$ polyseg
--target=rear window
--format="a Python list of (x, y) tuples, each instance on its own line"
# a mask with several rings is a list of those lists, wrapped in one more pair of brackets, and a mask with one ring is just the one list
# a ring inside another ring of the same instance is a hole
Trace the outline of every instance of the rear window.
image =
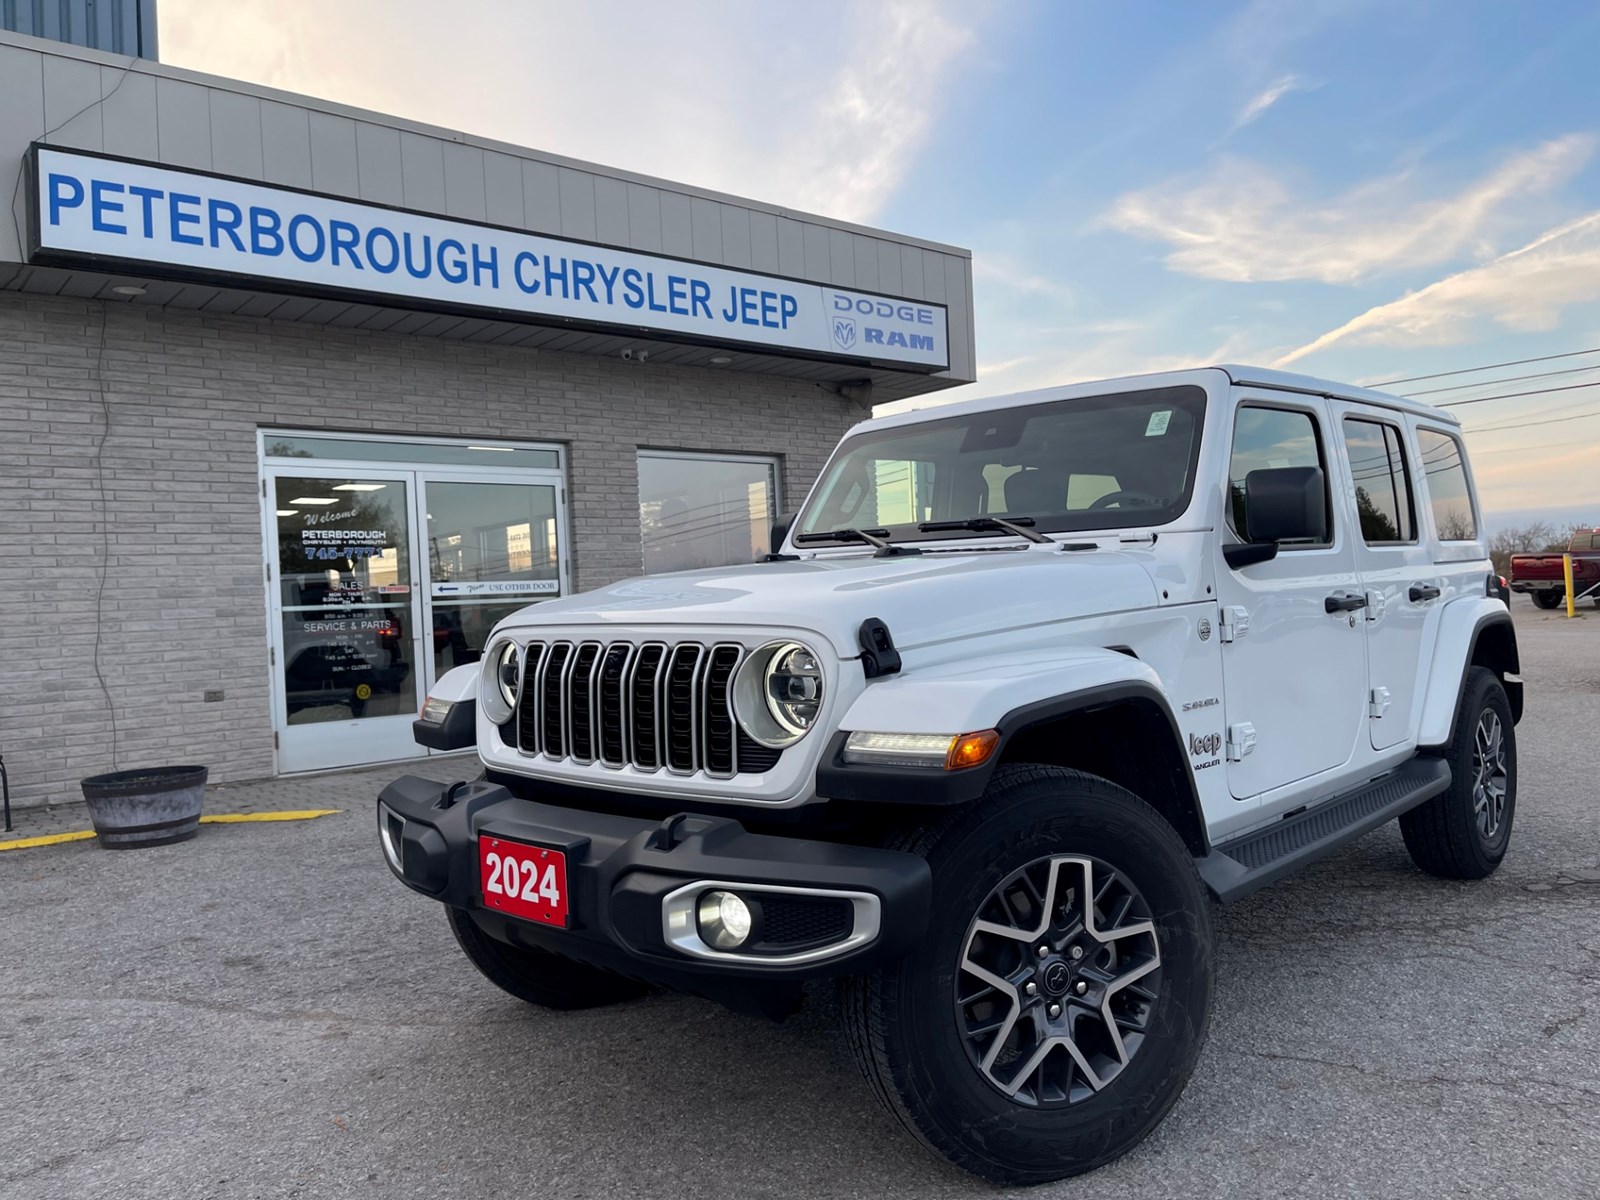
[(1456, 437), (1432, 429), (1418, 428), (1417, 433), (1418, 446), (1437, 535), (1441, 541), (1469, 541), (1477, 538), (1475, 515), (1467, 479), (1461, 443)]

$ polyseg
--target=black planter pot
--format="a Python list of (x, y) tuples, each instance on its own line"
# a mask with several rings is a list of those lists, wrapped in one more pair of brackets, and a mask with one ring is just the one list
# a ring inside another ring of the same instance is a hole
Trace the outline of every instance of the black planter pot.
[(99, 775), (82, 780), (81, 787), (101, 847), (116, 849), (163, 845), (188, 840), (197, 834), (208, 767), (191, 765), (130, 770)]

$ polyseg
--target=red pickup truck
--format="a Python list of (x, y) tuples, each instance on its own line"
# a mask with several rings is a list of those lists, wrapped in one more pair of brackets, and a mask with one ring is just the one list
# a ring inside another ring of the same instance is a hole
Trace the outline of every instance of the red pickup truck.
[[(1512, 555), (1510, 562), (1510, 586), (1513, 591), (1528, 593), (1540, 608), (1552, 609), (1565, 602), (1565, 584), (1562, 553), (1525, 553)], [(1590, 591), (1600, 584), (1600, 529), (1573, 531), (1567, 552), (1572, 556), (1575, 597), (1581, 597), (1587, 592), (1600, 606), (1600, 591)]]

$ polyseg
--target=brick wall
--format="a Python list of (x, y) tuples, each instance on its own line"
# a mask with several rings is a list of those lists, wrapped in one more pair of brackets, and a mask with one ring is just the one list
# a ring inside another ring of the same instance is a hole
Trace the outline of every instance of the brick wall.
[[(0, 742), (17, 806), (77, 800), (77, 780), (100, 771), (166, 763), (204, 762), (216, 781), (262, 777), (273, 770), (256, 430), (262, 426), (553, 441), (568, 445), (575, 581), (581, 591), (634, 574), (641, 568), (635, 451), (641, 446), (781, 454), (786, 508), (798, 503), (839, 435), (862, 411), (810, 384), (757, 376), (137, 306), (0, 293)], [(203, 703), (205, 689), (225, 689), (224, 703)]]

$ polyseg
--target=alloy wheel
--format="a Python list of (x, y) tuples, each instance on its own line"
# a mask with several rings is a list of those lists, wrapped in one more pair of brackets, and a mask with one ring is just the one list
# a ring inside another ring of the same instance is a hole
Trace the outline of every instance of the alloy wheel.
[(1487, 708), (1480, 716), (1475, 735), (1473, 749), (1473, 804), (1478, 830), (1484, 841), (1489, 842), (1499, 833), (1505, 814), (1508, 790), (1508, 774), (1506, 762), (1506, 740), (1499, 714)]
[(1160, 947), (1149, 906), (1131, 880), (1107, 864), (1090, 857), (1067, 855), (1039, 858), (1006, 877), (981, 904), (964, 938), (956, 979), (955, 1018), (970, 1061), (988, 1083), (1019, 1104), (1031, 1107), (1056, 1107), (1081, 1102), (1103, 1089), (1128, 1065), (1144, 1041), (1160, 989)]

